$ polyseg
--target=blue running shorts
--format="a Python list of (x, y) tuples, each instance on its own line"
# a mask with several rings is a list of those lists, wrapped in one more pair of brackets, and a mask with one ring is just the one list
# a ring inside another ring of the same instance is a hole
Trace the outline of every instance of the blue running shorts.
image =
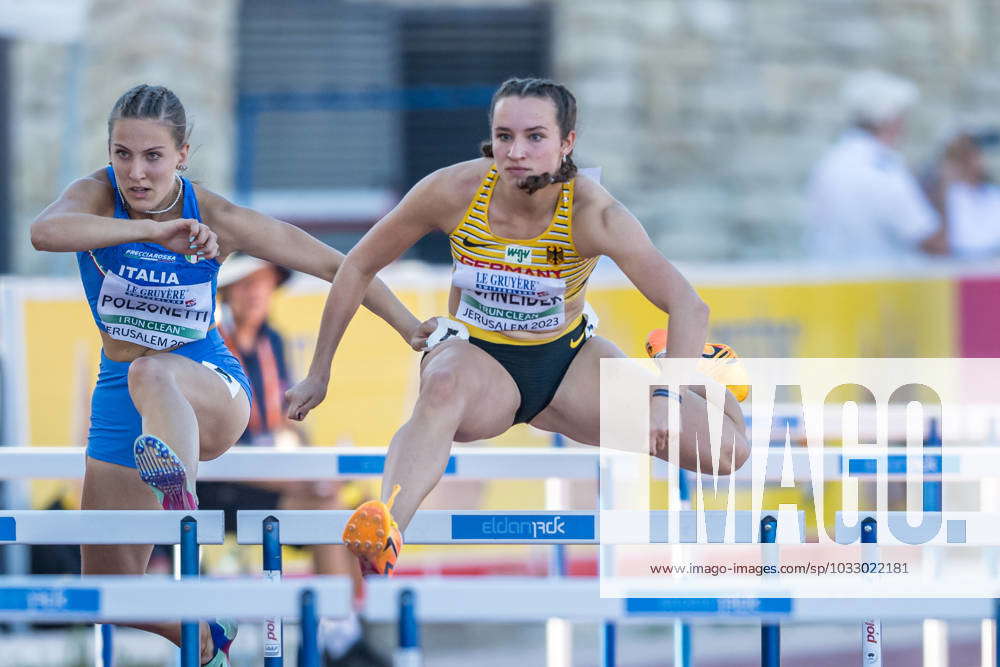
[[(130, 397), (127, 381), (130, 362), (118, 362), (107, 359), (102, 349), (98, 380), (92, 396), (90, 425), (88, 434), (87, 455), (95, 459), (132, 468), (136, 468), (132, 447), (135, 440), (142, 432), (142, 420)], [(168, 353), (181, 355), (215, 370), (234, 392), (241, 386), (249, 402), (252, 393), (251, 386), (240, 363), (229, 351), (216, 329), (211, 329), (204, 339), (186, 344)]]

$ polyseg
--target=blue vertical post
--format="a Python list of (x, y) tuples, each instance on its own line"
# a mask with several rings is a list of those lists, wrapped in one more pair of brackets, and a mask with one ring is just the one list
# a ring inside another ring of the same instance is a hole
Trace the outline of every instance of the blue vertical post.
[[(280, 582), (282, 571), (282, 555), (280, 539), (280, 525), (278, 519), (269, 515), (263, 520), (263, 536), (262, 540), (263, 554), (263, 576), (266, 580)], [(281, 618), (270, 617), (265, 620), (263, 628), (264, 663), (265, 667), (283, 667), (283, 627)]]
[[(678, 667), (692, 667), (692, 630), (691, 625), (678, 618), (674, 623), (674, 664)], [(677, 482), (678, 486), (678, 494), (681, 510), (689, 510), (691, 506), (691, 497), (688, 474), (684, 469), (678, 468)]]
[(114, 635), (113, 631), (114, 626), (110, 624), (103, 624), (100, 626), (101, 648), (101, 663), (102, 667), (113, 667), (114, 661), (113, 639)]
[(422, 663), (419, 627), (416, 612), (416, 596), (414, 591), (410, 589), (403, 589), (399, 595), (398, 642), (398, 646), (393, 663), (394, 667), (419, 667)]
[[(567, 560), (566, 545), (562, 544), (555, 544), (550, 552), (549, 571), (550, 576), (562, 577), (567, 575)], [(560, 433), (553, 434), (552, 445), (555, 448), (565, 448), (565, 439)]]
[[(932, 456), (936, 458), (937, 464), (931, 469), (942, 473), (941, 458), (942, 438), (939, 421), (935, 418), (930, 418), (928, 426), (928, 434), (923, 443), (923, 451), (924, 471), (928, 470), (927, 459)], [(923, 481), (923, 510), (930, 512), (942, 512), (943, 481)]]
[[(181, 578), (197, 577), (199, 572), (199, 552), (197, 534), (197, 522), (192, 516), (185, 516), (181, 522), (180, 540), (181, 564)], [(199, 620), (182, 620), (181, 627), (181, 667), (197, 667), (200, 663), (200, 643)]]
[[(568, 545), (560, 544), (550, 546), (548, 572), (550, 577), (560, 578), (568, 576)], [(572, 644), (571, 636), (572, 628), (567, 620), (561, 620), (558, 626), (546, 624), (546, 637), (547, 651), (552, 642), (565, 641), (571, 648)], [(567, 447), (563, 434), (553, 433), (552, 440), (552, 446), (557, 449)], [(554, 511), (561, 508), (551, 502), (549, 485), (551, 480), (546, 480), (546, 508)], [(559, 491), (563, 491), (561, 485), (567, 483), (561, 480), (554, 483), (560, 484)], [(565, 636), (558, 631), (559, 626), (566, 630)], [(561, 499), (556, 499), (561, 506)], [(598, 468), (598, 480), (599, 478), (599, 466)]]
[[(761, 667), (780, 667), (780, 625), (776, 623), (761, 623)], [(760, 543), (765, 544), (772, 544), (776, 543), (777, 521), (774, 516), (764, 516), (760, 524)]]
[(602, 627), (601, 638), (602, 667), (615, 667), (616, 661), (616, 624), (611, 622), (605, 622)]
[(995, 639), (994, 644), (995, 663), (996, 667), (1000, 667), (1000, 599), (994, 599), (994, 623), (995, 621), (994, 635)]
[[(878, 667), (882, 667), (882, 650), (881, 623), (879, 619), (872, 618), (862, 620), (862, 664)], [(877, 521), (870, 516), (861, 522), (861, 545), (877, 545)], [(875, 560), (874, 547), (862, 548), (862, 563)]]
[(320, 667), (320, 656), (318, 644), (318, 619), (316, 607), (315, 591), (307, 589), (302, 592), (300, 600), (301, 612), (300, 616), (301, 634), (301, 643), (298, 663), (299, 667)]

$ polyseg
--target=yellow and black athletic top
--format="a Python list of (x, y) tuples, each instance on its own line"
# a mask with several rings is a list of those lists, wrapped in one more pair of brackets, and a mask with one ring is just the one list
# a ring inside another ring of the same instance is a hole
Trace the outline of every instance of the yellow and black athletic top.
[[(584, 298), (585, 286), (599, 258), (581, 258), (573, 242), (572, 223), (574, 181), (563, 184), (558, 204), (548, 227), (539, 235), (530, 239), (507, 239), (491, 233), (488, 217), (489, 206), (498, 178), (496, 165), (492, 165), (461, 221), (449, 237), (454, 266), (452, 286), (459, 291), (454, 317), (468, 325), (473, 337), (502, 343), (539, 344), (551, 340), (577, 324), (580, 318), (566, 322), (566, 312), (582, 312), (575, 305)], [(536, 332), (549, 334), (538, 338), (516, 340), (505, 334), (513, 332)]]

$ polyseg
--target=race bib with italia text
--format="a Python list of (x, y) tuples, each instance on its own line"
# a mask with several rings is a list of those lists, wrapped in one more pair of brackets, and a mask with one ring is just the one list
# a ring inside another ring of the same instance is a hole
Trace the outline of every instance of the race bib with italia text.
[(104, 276), (97, 304), (97, 314), (111, 338), (137, 343), (153, 349), (166, 349), (204, 338), (211, 324), (213, 303), (211, 282), (188, 285), (177, 284), (176, 274), (168, 271), (157, 271), (160, 285), (140, 285), (109, 271)]

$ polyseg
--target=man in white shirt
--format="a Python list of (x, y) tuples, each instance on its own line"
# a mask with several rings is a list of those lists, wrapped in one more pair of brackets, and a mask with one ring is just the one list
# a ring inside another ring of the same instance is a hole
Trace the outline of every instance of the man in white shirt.
[(918, 91), (910, 81), (882, 72), (870, 70), (852, 76), (843, 88), (842, 96), (851, 126), (826, 153), (812, 173), (807, 192), (807, 253), (816, 258), (834, 261), (876, 261), (916, 254), (920, 251), (937, 254), (948, 251), (939, 217), (931, 206), (896, 148), (904, 133), (906, 112), (918, 99)]
[(983, 148), (996, 146), (1000, 141), (1000, 136), (993, 132), (974, 132), (966, 130), (958, 133), (948, 142), (938, 163), (932, 167), (925, 184), (930, 199), (945, 222), (950, 250), (953, 256), (965, 259), (978, 259), (1000, 256), (1000, 186), (993, 182), (987, 168)]

